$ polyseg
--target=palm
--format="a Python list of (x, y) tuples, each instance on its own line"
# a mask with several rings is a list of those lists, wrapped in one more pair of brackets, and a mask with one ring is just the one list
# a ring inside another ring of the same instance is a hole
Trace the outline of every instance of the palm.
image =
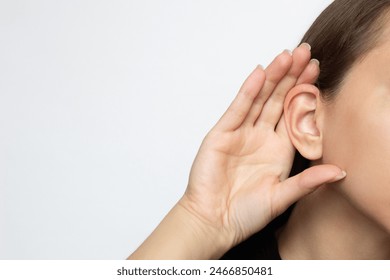
[(255, 232), (265, 221), (269, 221), (274, 215), (270, 204), (272, 200), (273, 186), (287, 177), (290, 170), (294, 150), (288, 139), (280, 137), (277, 133), (264, 133), (263, 129), (252, 127), (244, 127), (232, 132), (212, 132), (208, 135), (203, 143), (191, 173), (202, 174), (202, 176), (197, 176), (190, 182), (198, 188), (189, 188), (188, 194), (202, 205), (201, 209), (213, 209), (219, 213), (203, 213), (214, 225), (220, 220), (227, 224), (221, 224), (222, 227), (232, 227), (242, 237)]

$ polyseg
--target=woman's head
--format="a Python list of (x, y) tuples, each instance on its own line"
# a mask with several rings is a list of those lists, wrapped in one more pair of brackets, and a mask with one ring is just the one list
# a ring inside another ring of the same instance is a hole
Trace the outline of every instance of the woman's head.
[(317, 19), (304, 36), (303, 41), (312, 45), (312, 56), (320, 61), (320, 74), (315, 87), (308, 85), (297, 86), (287, 96), (285, 106), (285, 115), (290, 137), (299, 153), (314, 164), (321, 163), (333, 163), (347, 171), (347, 178), (334, 187), (356, 209), (390, 234), (390, 173), (388, 169), (390, 163), (390, 1), (378, 0), (335, 0)]
[(332, 100), (337, 93), (348, 70), (385, 39), (381, 36), (388, 19), (387, 14), (390, 8), (390, 1), (386, 0), (336, 0), (324, 10), (311, 26), (302, 39), (301, 43), (306, 42), (312, 46), (312, 56), (321, 62), (321, 72), (316, 84), (319, 89), (324, 100)]

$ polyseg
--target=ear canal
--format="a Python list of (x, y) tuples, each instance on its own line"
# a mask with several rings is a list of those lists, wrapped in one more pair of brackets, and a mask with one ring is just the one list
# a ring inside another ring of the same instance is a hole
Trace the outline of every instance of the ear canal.
[(289, 135), (292, 142), (295, 147), (300, 153), (301, 155), (310, 160), (315, 160), (322, 157), (322, 139), (321, 130), (319, 129), (317, 117), (317, 107), (319, 103), (319, 91), (315, 86), (307, 84), (302, 84), (293, 88), (288, 94), (286, 98), (284, 107), (286, 124)]

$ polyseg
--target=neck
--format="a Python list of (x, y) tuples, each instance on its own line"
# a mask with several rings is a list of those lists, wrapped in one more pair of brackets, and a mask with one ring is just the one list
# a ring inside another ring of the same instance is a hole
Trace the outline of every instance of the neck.
[(323, 186), (318, 190), (298, 202), (293, 211), (286, 225), (279, 233), (278, 239), (279, 251), (282, 259), (382, 259), (390, 259), (390, 235), (356, 209), (338, 192), (331, 186)]

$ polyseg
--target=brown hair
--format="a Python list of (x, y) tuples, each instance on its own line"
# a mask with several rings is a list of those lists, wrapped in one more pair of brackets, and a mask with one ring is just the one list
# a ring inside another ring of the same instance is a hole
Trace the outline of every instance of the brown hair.
[[(305, 42), (310, 43), (312, 56), (320, 61), (320, 74), (316, 82), (316, 86), (320, 89), (322, 100), (330, 102), (336, 97), (346, 75), (355, 63), (362, 59), (366, 54), (380, 43), (379, 38), (381, 37), (385, 21), (383, 19), (387, 14), (386, 12), (390, 10), (390, 0), (335, 0), (321, 13), (311, 26), (303, 37), (300, 43)], [(296, 175), (309, 167), (310, 161), (304, 158), (297, 151), (296, 153), (290, 176)]]
[(320, 67), (321, 71), (316, 84), (319, 89), (324, 100), (328, 101), (333, 99), (341, 85), (347, 72), (354, 64), (362, 58), (379, 43), (379, 39), (382, 33), (384, 24), (383, 16), (387, 15), (386, 11), (390, 8), (390, 0), (335, 0), (321, 13), (303, 37), (302, 42), (308, 42), (312, 47), (312, 57), (318, 59), (321, 63)]

